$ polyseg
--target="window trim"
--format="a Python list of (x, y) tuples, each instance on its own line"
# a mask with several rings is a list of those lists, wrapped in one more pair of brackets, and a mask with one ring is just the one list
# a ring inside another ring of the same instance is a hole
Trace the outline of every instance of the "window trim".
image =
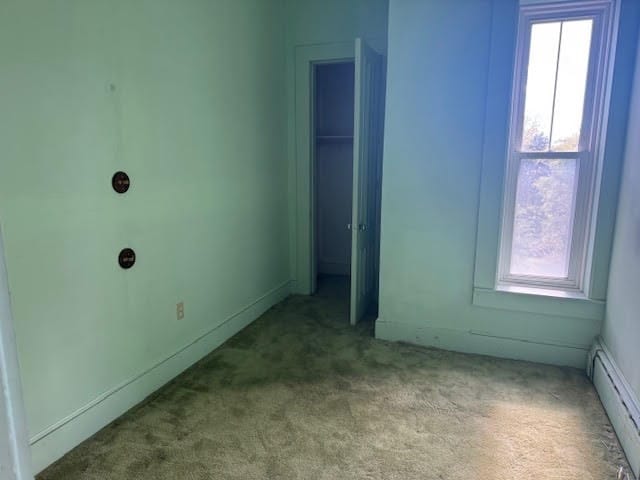
[[(598, 187), (604, 154), (602, 146), (606, 128), (607, 99), (611, 85), (610, 62), (615, 49), (614, 34), (614, 24), (616, 0), (586, 0), (584, 1), (520, 6), (508, 130), (508, 146), (502, 200), (496, 274), (496, 288), (523, 287), (538, 288), (546, 290), (553, 289), (584, 294), (588, 285), (597, 209)], [(576, 20), (593, 19), (592, 34), (581, 133), (577, 152), (523, 152), (520, 148), (524, 122), (527, 70), (529, 61), (531, 32), (534, 24), (539, 23)], [(576, 181), (574, 197), (575, 202), (570, 243), (568, 276), (562, 279), (527, 275), (513, 275), (510, 271), (512, 239), (515, 220), (515, 205), (519, 168), (525, 158), (556, 159), (561, 158), (576, 159)]]

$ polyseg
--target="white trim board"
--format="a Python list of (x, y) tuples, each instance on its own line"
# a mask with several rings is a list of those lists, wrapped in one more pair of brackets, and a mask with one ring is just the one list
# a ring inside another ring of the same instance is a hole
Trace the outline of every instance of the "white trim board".
[(197, 338), (192, 342), (132, 378), (109, 390), (65, 418), (32, 437), (30, 441), (35, 471), (39, 472), (108, 424), (136, 405), (247, 326), (274, 305), (283, 300), (291, 293), (291, 281), (286, 281), (265, 294), (226, 319), (219, 325)]
[(589, 349), (589, 345), (565, 344), (539, 339), (527, 339), (503, 337), (486, 332), (413, 325), (401, 322), (386, 321), (380, 318), (375, 322), (375, 338), (391, 341), (398, 341), (423, 346), (437, 348), (445, 350), (541, 363), (584, 368), (585, 360)]
[(27, 432), (20, 376), (10, 300), (8, 280), (4, 259), (2, 236), (0, 231), (0, 480), (26, 480), (33, 479), (32, 475), (30, 454), (27, 437)]
[(597, 339), (590, 352), (587, 365), (587, 373), (593, 382), (625, 453), (629, 463), (636, 477), (640, 477), (640, 402), (633, 392), (602, 339)]

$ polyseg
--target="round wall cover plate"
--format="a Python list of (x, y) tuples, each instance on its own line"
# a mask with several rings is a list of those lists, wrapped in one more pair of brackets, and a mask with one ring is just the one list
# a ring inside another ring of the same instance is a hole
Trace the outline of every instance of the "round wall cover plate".
[(113, 175), (112, 180), (112, 186), (114, 190), (118, 193), (122, 194), (128, 191), (130, 184), (130, 180), (128, 175), (125, 172), (119, 171)]
[(118, 259), (119, 265), (124, 269), (128, 269), (132, 267), (135, 263), (136, 259), (136, 255), (133, 249), (129, 248), (124, 248), (119, 254)]

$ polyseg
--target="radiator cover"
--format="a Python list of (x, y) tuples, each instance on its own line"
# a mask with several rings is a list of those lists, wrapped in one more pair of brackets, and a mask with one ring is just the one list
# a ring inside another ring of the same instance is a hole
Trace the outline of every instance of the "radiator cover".
[(588, 358), (587, 373), (593, 382), (618, 437), (636, 478), (640, 477), (640, 403), (617, 366), (613, 357), (602, 340), (598, 339), (593, 345)]

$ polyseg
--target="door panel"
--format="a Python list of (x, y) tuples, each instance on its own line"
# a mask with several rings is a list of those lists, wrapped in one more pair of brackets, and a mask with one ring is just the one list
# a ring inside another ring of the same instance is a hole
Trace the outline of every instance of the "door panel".
[(353, 188), (352, 217), (351, 305), (350, 310), (350, 322), (355, 325), (362, 318), (373, 301), (377, 285), (376, 258), (376, 239), (378, 234), (377, 215), (377, 207), (379, 183), (378, 174), (382, 156), (383, 70), (382, 57), (374, 51), (361, 39), (357, 39), (355, 49), (355, 90), (354, 135)]

